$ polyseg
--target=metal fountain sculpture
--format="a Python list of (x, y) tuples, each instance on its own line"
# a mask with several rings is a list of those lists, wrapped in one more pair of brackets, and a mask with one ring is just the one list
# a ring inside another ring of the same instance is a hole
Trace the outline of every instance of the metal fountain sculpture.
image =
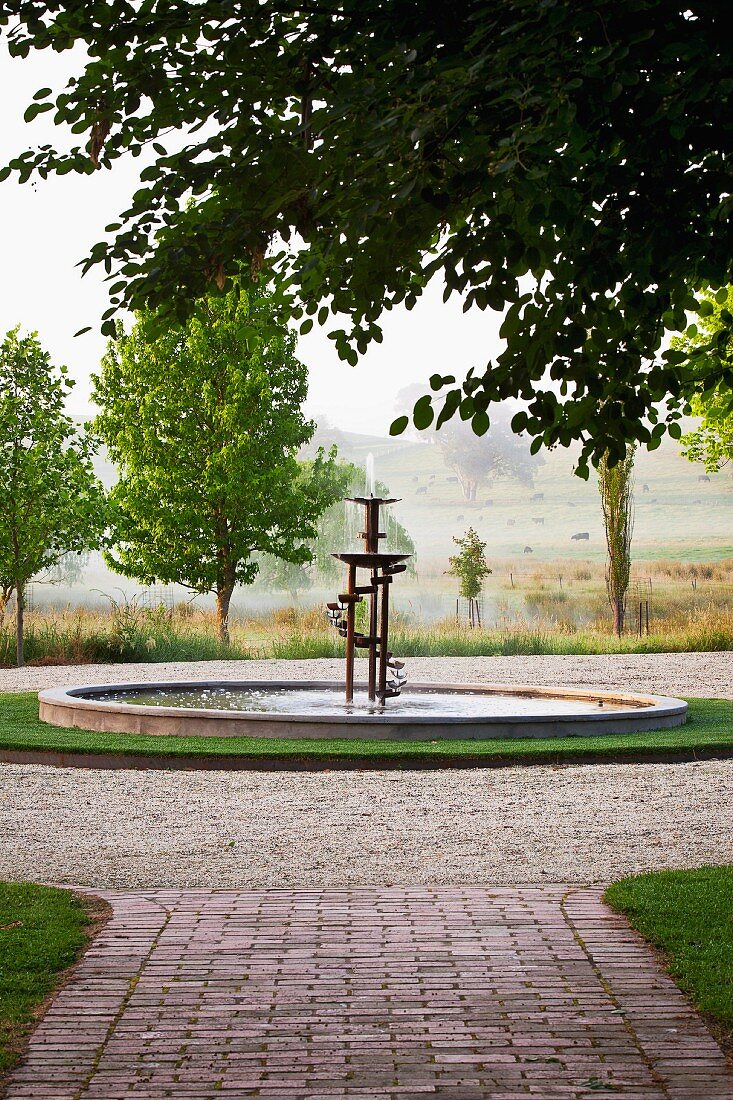
[[(370, 497), (346, 498), (364, 507), (364, 529), (358, 536), (365, 542), (363, 551), (336, 553), (332, 555), (348, 566), (346, 591), (338, 595), (338, 600), (327, 604), (329, 619), (346, 641), (345, 699), (347, 704), (352, 703), (354, 692), (354, 667), (355, 649), (368, 649), (368, 699), (383, 706), (387, 698), (398, 696), (406, 681), (403, 662), (395, 659), (389, 648), (389, 594), (393, 577), (407, 568), (405, 562), (410, 555), (379, 550), (379, 541), (387, 536), (380, 528), (380, 511), (382, 506), (397, 502), (398, 498)], [(365, 596), (369, 598), (368, 634), (356, 630), (356, 605), (362, 602)], [(368, 583), (358, 583), (358, 570), (369, 571)]]

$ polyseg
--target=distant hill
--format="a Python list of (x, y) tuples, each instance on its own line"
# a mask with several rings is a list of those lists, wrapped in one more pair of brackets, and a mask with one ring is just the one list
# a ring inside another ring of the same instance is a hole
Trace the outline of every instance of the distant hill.
[[(494, 558), (523, 557), (525, 545), (531, 547), (535, 558), (599, 559), (606, 553), (597, 485), (593, 473), (586, 483), (573, 474), (574, 453), (560, 448), (542, 452), (545, 464), (539, 468), (531, 489), (507, 478), (499, 478), (479, 491), (477, 504), (466, 503), (452, 471), (445, 466), (439, 446), (429, 442), (383, 439), (340, 432), (339, 451), (352, 462), (363, 463), (369, 451), (374, 455), (377, 477), (388, 485), (391, 493), (402, 498), (394, 510), (417, 544), (422, 569), (442, 570), (448, 555), (453, 552), (452, 538), (472, 524), (487, 543), (487, 553)], [(668, 438), (656, 452), (639, 451), (636, 463), (634, 558), (641, 559), (668, 557), (686, 560), (716, 560), (733, 556), (733, 478), (725, 471), (707, 476), (703, 468), (680, 457), (678, 445)], [(573, 540), (572, 535), (588, 532), (588, 540)]]
[[(455, 550), (451, 539), (473, 525), (486, 543), (490, 562), (502, 562), (502, 573), (512, 568), (527, 569), (534, 562), (562, 559), (572, 562), (604, 560), (605, 546), (599, 499), (593, 473), (587, 484), (573, 474), (573, 452), (559, 449), (543, 453), (544, 461), (531, 488), (502, 477), (479, 490), (477, 504), (466, 503), (452, 471), (446, 467), (437, 444), (406, 438), (395, 439), (344, 432), (326, 425), (320, 429), (309, 450), (336, 442), (341, 458), (365, 466), (368, 453), (374, 455), (376, 475), (400, 501), (393, 509), (416, 543), (419, 572), (417, 582), (405, 577), (399, 588), (405, 598), (429, 600), (428, 591), (450, 593), (456, 586), (444, 573), (449, 555)], [(706, 477), (703, 468), (680, 457), (677, 444), (668, 438), (656, 452), (639, 452), (636, 467), (636, 518), (632, 553), (636, 562), (664, 558), (686, 561), (714, 561), (733, 557), (733, 479), (726, 471)], [(116, 595), (138, 590), (140, 586), (108, 572), (100, 554), (92, 554), (82, 580), (71, 588), (41, 586), (44, 600), (61, 603), (100, 599), (95, 590)], [(272, 599), (260, 590), (247, 589), (238, 594), (234, 604), (244, 604), (251, 609), (268, 605)], [(115, 482), (115, 469), (104, 452), (94, 461), (98, 474), (107, 488)], [(588, 540), (573, 540), (573, 534), (588, 533)], [(176, 589), (176, 599), (186, 598), (186, 590)]]

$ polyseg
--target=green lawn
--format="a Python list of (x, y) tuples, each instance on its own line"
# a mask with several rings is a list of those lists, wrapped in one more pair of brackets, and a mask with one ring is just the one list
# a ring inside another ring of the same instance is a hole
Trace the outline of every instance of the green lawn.
[(30, 884), (0, 883), (0, 1082), (16, 1060), (36, 1010), (56, 985), (58, 974), (74, 962), (88, 939), (90, 919), (84, 902), (69, 891)]
[(0, 693), (0, 749), (44, 749), (60, 752), (129, 753), (166, 757), (224, 756), (251, 759), (254, 764), (274, 763), (327, 767), (331, 765), (375, 766), (443, 766), (453, 764), (553, 763), (566, 761), (627, 760), (658, 754), (733, 753), (733, 703), (726, 700), (690, 699), (690, 719), (685, 727), (642, 734), (535, 740), (498, 739), (485, 741), (417, 742), (358, 740), (303, 740), (159, 737), (124, 734), (108, 734), (52, 727), (39, 722), (37, 696), (33, 693)]
[(613, 908), (625, 914), (633, 926), (666, 955), (671, 976), (709, 1020), (718, 1037), (730, 1052), (733, 1045), (733, 866), (650, 873), (622, 880), (612, 885), (606, 893), (606, 899)]

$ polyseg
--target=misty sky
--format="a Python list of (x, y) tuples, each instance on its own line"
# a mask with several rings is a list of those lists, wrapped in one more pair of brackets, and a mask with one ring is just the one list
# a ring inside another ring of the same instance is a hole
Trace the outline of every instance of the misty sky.
[[(12, 178), (0, 185), (3, 255), (0, 277), (0, 334), (20, 323), (24, 330), (36, 329), (55, 363), (67, 363), (77, 384), (69, 403), (73, 412), (86, 413), (89, 409), (89, 375), (96, 370), (105, 345), (97, 327), (108, 302), (101, 271), (92, 271), (82, 279), (76, 264), (103, 234), (104, 226), (114, 220), (138, 185), (138, 175), (147, 161), (142, 157), (115, 162), (114, 168), (86, 177), (72, 175), (19, 186)], [(338, 360), (331, 343), (317, 326), (299, 341), (299, 356), (308, 365), (311, 382), (307, 411), (350, 431), (385, 434), (395, 413), (395, 397), (399, 390), (413, 382), (425, 382), (435, 371), (462, 374), (471, 366), (481, 366), (499, 350), (500, 315), (474, 310), (464, 315), (459, 298), (442, 303), (442, 286), (435, 283), (412, 312), (400, 309), (384, 316), (384, 340), (352, 368)], [(30, 146), (47, 142), (63, 147), (69, 139), (43, 115), (30, 124), (23, 123), (23, 112), (37, 89), (48, 85), (59, 91), (73, 67), (72, 54), (57, 55), (47, 51), (24, 60), (11, 60), (0, 45), (0, 90), (4, 113), (0, 145), (0, 164)], [(94, 330), (76, 339), (73, 333), (89, 324)]]

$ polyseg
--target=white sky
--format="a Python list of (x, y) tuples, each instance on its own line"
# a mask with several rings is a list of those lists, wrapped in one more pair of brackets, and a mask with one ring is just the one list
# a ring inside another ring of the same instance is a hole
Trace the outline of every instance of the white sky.
[[(99, 333), (100, 317), (109, 304), (101, 271), (93, 270), (83, 278), (75, 265), (103, 235), (104, 226), (115, 220), (138, 185), (138, 174), (146, 163), (142, 157), (115, 162), (113, 169), (84, 177), (73, 175), (19, 185), (11, 178), (0, 185), (0, 223), (3, 247), (0, 268), (0, 334), (20, 323), (24, 330), (36, 330), (54, 362), (67, 364), (77, 384), (69, 403), (72, 412), (89, 412), (90, 374), (96, 370), (105, 345)], [(473, 309), (464, 315), (458, 297), (443, 305), (441, 285), (434, 284), (412, 312), (397, 308), (383, 317), (384, 339), (352, 368), (338, 360), (332, 344), (317, 326), (299, 341), (298, 355), (309, 367), (310, 387), (307, 411), (346, 430), (385, 435), (395, 414), (395, 397), (399, 390), (413, 382), (426, 383), (432, 372), (454, 373), (460, 378), (470, 366), (482, 366), (500, 350), (498, 331), (502, 316)], [(3, 125), (0, 134), (0, 164), (29, 147), (46, 142), (64, 146), (67, 138), (43, 115), (27, 125), (22, 116), (35, 91), (46, 85), (60, 90), (72, 68), (71, 54), (42, 53), (24, 60), (11, 60), (0, 42), (0, 100), (3, 104)], [(72, 334), (89, 324), (93, 331), (75, 339)]]

